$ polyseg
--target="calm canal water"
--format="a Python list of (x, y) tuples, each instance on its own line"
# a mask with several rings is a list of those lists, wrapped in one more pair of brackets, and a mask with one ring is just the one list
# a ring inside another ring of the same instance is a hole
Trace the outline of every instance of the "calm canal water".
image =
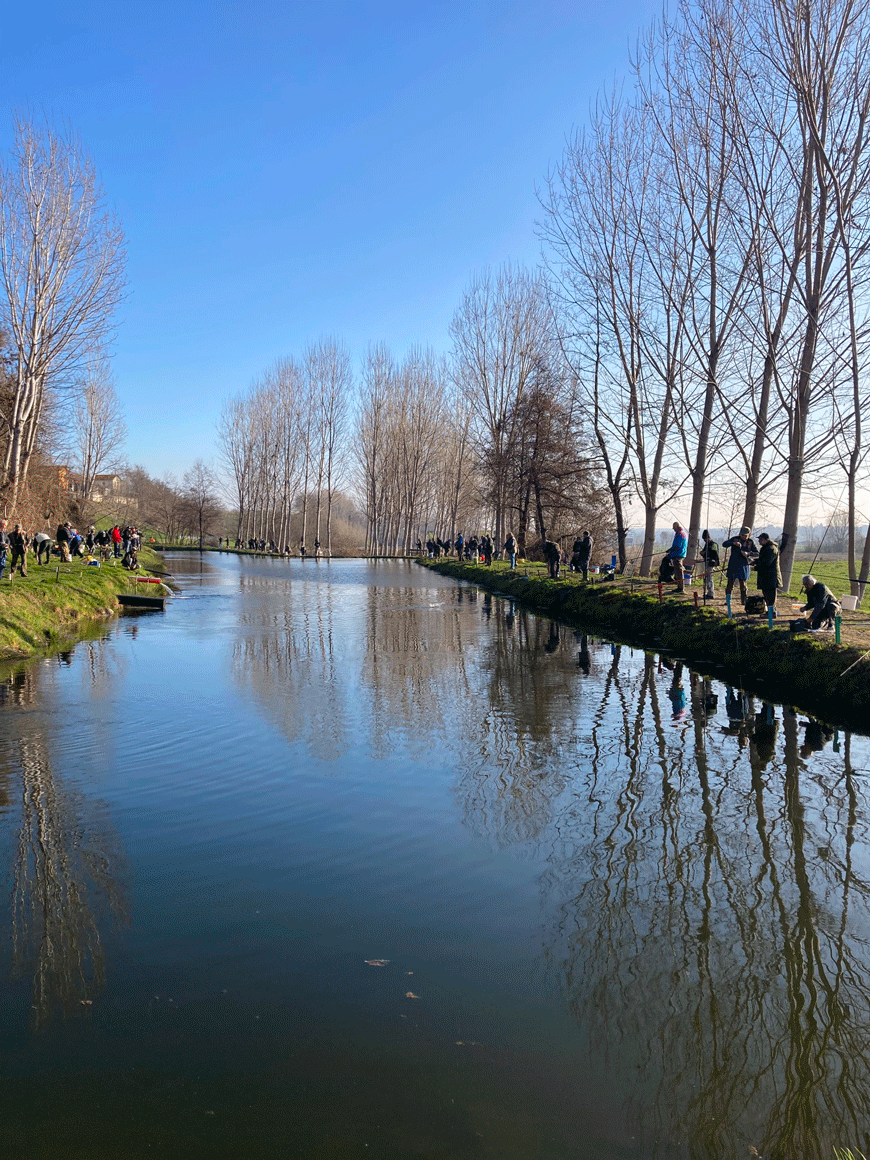
[(4, 875), (0, 1155), (55, 1160), (177, 1158), (624, 1158), (830, 1157), (834, 1145), (870, 1150), (870, 864), (867, 829), (870, 740), (806, 724), (801, 717), (625, 647), (611, 647), (406, 563), (277, 561), (177, 554), (167, 559), (182, 588), (165, 613), (121, 618), (103, 638), (15, 672), (0, 685), (0, 862)]

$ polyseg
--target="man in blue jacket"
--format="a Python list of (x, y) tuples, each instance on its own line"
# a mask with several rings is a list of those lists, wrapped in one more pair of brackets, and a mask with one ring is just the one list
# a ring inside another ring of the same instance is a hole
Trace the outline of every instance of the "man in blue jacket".
[(674, 538), (668, 554), (672, 561), (676, 577), (676, 591), (685, 592), (684, 577), (684, 568), (687, 549), (687, 535), (684, 529), (678, 522), (673, 522)]

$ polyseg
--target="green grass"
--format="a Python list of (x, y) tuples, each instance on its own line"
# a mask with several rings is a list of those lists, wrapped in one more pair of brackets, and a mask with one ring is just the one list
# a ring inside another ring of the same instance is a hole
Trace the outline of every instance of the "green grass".
[(851, 591), (848, 575), (848, 564), (845, 557), (821, 556), (814, 562), (811, 555), (799, 555), (795, 558), (790, 589), (792, 593), (799, 595), (802, 575), (809, 573), (829, 587), (837, 599)]
[[(39, 566), (30, 554), (27, 561), (27, 577), (16, 576), (10, 581), (8, 571), (0, 583), (0, 659), (17, 659), (56, 649), (117, 612), (117, 594), (136, 589), (135, 579), (121, 567), (120, 561), (105, 563), (99, 568), (90, 567), (79, 559), (67, 564), (56, 561)], [(156, 562), (156, 554), (148, 553)]]

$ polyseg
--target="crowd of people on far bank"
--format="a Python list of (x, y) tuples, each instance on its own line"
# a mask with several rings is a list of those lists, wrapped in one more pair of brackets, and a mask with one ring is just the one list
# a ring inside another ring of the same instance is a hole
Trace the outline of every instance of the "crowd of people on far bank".
[(69, 520), (59, 524), (53, 537), (43, 530), (31, 537), (17, 522), (9, 532), (7, 520), (0, 520), (0, 580), (4, 577), (8, 562), (10, 579), (17, 571), (21, 577), (27, 576), (27, 556), (32, 552), (38, 567), (50, 562), (68, 563), (77, 558), (86, 563), (98, 563), (102, 560), (119, 559), (124, 569), (135, 570), (139, 568), (138, 553), (141, 547), (141, 534), (135, 526), (120, 527), (116, 524), (112, 528), (96, 530), (92, 525), (82, 532), (75, 528)]
[[(428, 558), (438, 558), (452, 555), (454, 551), (458, 560), (481, 562), (489, 566), (495, 558), (508, 560), (512, 569), (516, 568), (520, 545), (513, 533), (509, 531), (502, 547), (497, 547), (493, 538), (490, 534), (473, 535), (466, 539), (460, 531), (453, 543), (434, 537), (427, 539), (425, 548)], [(558, 578), (561, 566), (568, 566), (570, 570), (582, 573), (584, 579), (588, 579), (592, 550), (594, 541), (588, 530), (583, 530), (575, 540), (569, 554), (554, 541), (546, 538), (541, 541), (541, 550), (551, 578)], [(417, 544), (418, 554), (422, 554), (424, 545), (418, 539)], [(603, 573), (612, 575), (614, 570), (605, 568)]]
[[(282, 546), (273, 539), (251, 537), (244, 539), (237, 536), (231, 546), (235, 550), (262, 553), (288, 557), (293, 555), (293, 551), (289, 543)], [(298, 554), (301, 559), (312, 555), (306, 547), (304, 538), (300, 538), (298, 546)], [(218, 547), (227, 550), (231, 547), (230, 537), (218, 536)], [(322, 546), (319, 538), (315, 538), (313, 548), (313, 556), (319, 558), (322, 551)]]

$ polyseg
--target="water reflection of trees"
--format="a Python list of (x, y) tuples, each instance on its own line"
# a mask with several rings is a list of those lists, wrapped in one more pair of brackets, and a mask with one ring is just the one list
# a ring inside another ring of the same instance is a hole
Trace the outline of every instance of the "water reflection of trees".
[(234, 644), (231, 663), (234, 678), (248, 693), (289, 741), (302, 741), (312, 754), (330, 761), (347, 751), (350, 708), (340, 650), (336, 649), (333, 622), (335, 611), (331, 602), (278, 602), (264, 599), (260, 601), (249, 600), (246, 606), (250, 610), (243, 619)]
[[(505, 649), (489, 658), (502, 696), (521, 690), (526, 719), (544, 729), (547, 697), (555, 698), (544, 752), (562, 757), (544, 787), (527, 777), (517, 719), (504, 727), (503, 763), (475, 762), (458, 779), (471, 825), (504, 842), (537, 839), (537, 853), (548, 861), (544, 887), (553, 908), (547, 954), (599, 1061), (626, 1082), (626, 1115), (665, 1152), (681, 1141), (693, 1156), (723, 1156), (752, 1143), (764, 1155), (828, 1155), (835, 1143), (865, 1144), (870, 1092), (866, 1015), (870, 1001), (868, 882), (855, 870), (856, 821), (867, 805), (847, 759), (836, 779), (829, 763), (807, 764), (797, 716), (729, 690), (723, 715), (711, 683), (647, 657), (625, 664), (615, 648), (595, 707), (543, 689), (531, 693), (534, 659)], [(512, 677), (506, 671), (514, 660), (527, 670)]]
[[(80, 1011), (102, 989), (105, 979), (105, 956), (101, 928), (126, 918), (123, 894), (117, 876), (121, 860), (108, 826), (99, 823), (92, 803), (87, 808), (88, 818), (84, 820), (85, 800), (64, 790), (53, 770), (50, 739), (43, 714), (34, 713), (17, 716), (18, 735), (5, 737), (0, 754), (0, 775), (10, 789), (10, 811), (17, 793), (11, 788), (20, 782), (20, 811), (15, 849), (11, 906), (11, 934), (13, 975), (32, 974), (31, 1025), (36, 1029), (48, 1022), (55, 1010)], [(38, 704), (38, 667), (17, 672), (2, 685), (4, 702), (23, 707)]]

